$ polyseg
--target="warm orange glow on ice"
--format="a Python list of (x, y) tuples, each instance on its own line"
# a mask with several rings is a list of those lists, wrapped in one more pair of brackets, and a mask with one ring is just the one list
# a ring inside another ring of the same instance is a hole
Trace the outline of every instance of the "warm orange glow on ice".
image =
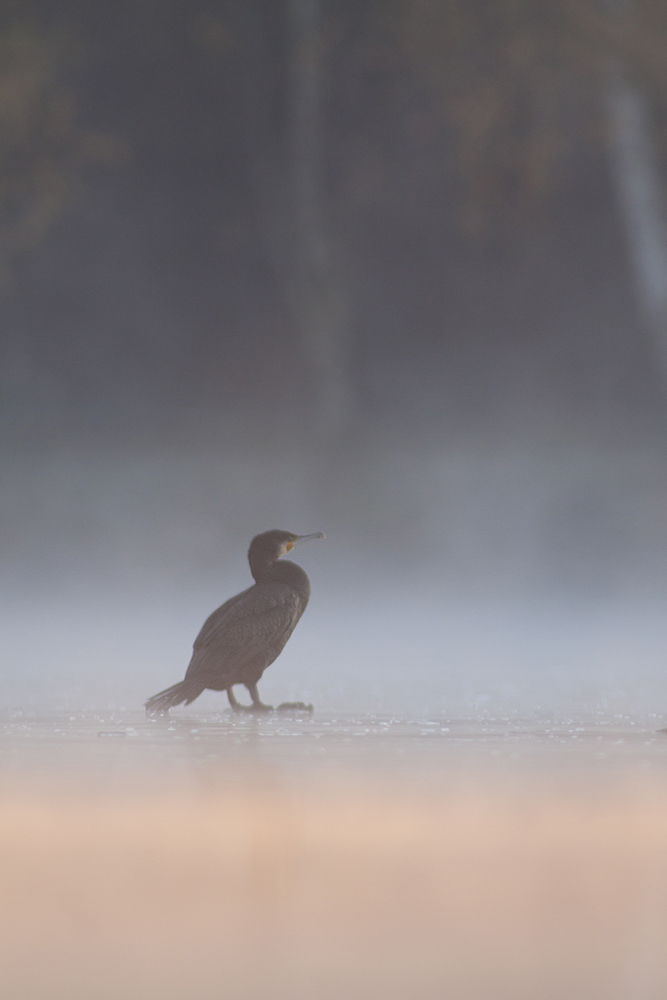
[(667, 996), (667, 798), (662, 781), (647, 782), (605, 794), (542, 790), (528, 785), (485, 792), (460, 786), (434, 792), (416, 791), (403, 781), (356, 779), (343, 775), (315, 789), (286, 790), (249, 779), (249, 786), (178, 794), (59, 795), (5, 791), (0, 806), (2, 996), (16, 1000), (221, 1000), (337, 1000), (341, 998), (495, 1000), (657, 998)]

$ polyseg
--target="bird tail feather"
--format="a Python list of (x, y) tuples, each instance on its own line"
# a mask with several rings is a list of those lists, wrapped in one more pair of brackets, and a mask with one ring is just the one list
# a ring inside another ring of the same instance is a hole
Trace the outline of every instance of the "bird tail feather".
[(162, 714), (167, 712), (170, 708), (184, 703), (189, 704), (201, 694), (206, 686), (200, 682), (186, 678), (148, 699), (145, 704), (146, 714)]

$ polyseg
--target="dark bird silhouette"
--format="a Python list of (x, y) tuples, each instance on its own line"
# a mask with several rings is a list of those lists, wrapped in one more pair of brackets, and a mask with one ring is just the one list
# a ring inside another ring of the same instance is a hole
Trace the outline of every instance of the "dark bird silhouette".
[[(231, 598), (208, 617), (194, 643), (193, 654), (184, 679), (149, 699), (145, 704), (148, 714), (160, 714), (181, 703), (190, 704), (206, 689), (226, 691), (232, 709), (236, 711), (272, 711), (271, 706), (263, 705), (256, 686), (264, 671), (280, 654), (306, 607), (310, 596), (310, 582), (304, 570), (292, 561), (277, 561), (301, 542), (326, 536), (322, 532), (301, 536), (279, 530), (271, 530), (253, 537), (248, 553), (248, 558), (255, 585)], [(235, 684), (243, 684), (249, 691), (253, 705), (245, 707), (236, 700), (233, 690)], [(301, 703), (283, 703), (278, 709), (312, 710), (312, 706)]]

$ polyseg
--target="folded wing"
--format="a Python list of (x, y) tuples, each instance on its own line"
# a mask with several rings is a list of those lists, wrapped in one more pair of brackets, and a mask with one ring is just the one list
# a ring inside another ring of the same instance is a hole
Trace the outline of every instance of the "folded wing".
[(193, 655), (185, 677), (200, 677), (221, 687), (228, 683), (244, 683), (244, 671), (250, 670), (258, 676), (279, 655), (298, 621), (305, 607), (291, 588), (279, 583), (272, 583), (265, 586), (256, 586), (233, 597), (208, 617), (194, 643)]

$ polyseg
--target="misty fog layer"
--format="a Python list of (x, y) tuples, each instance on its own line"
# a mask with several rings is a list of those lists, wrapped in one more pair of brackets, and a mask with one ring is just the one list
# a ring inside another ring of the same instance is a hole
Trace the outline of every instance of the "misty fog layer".
[[(303, 533), (326, 529), (328, 539), (294, 553), (311, 577), (312, 601), (282, 656), (267, 671), (259, 687), (268, 702), (303, 699), (322, 711), (376, 711), (420, 716), (526, 712), (660, 712), (666, 698), (664, 603), (667, 592), (664, 517), (665, 469), (660, 454), (555, 452), (549, 456), (513, 449), (415, 452), (389, 447), (341, 453), (245, 450), (236, 452), (158, 450), (96, 454), (71, 450), (7, 461), (1, 499), (6, 543), (2, 570), (4, 707), (138, 707), (148, 695), (182, 678), (196, 633), (211, 610), (251, 583), (246, 554), (251, 535), (272, 526)], [(196, 707), (220, 712), (227, 708), (223, 694), (204, 693)]]

